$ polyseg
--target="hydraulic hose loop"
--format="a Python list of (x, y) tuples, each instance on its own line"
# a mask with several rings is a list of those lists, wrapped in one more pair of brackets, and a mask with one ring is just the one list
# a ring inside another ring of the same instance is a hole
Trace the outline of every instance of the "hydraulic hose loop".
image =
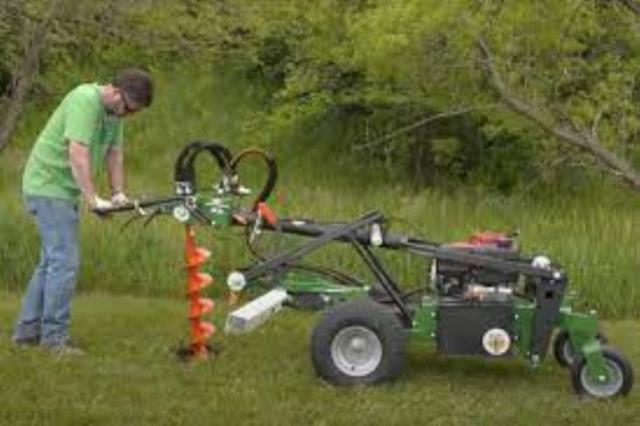
[(174, 179), (176, 186), (176, 192), (180, 195), (193, 195), (196, 191), (196, 176), (194, 164), (198, 155), (204, 150), (210, 153), (216, 161), (219, 168), (227, 177), (233, 174), (230, 167), (231, 155), (230, 151), (226, 148), (218, 143), (205, 141), (195, 141), (184, 147), (178, 156), (174, 168)]
[(193, 174), (193, 170), (189, 170), (186, 164), (186, 160), (197, 150), (201, 147), (203, 143), (197, 141), (188, 144), (181, 150), (176, 160), (174, 167), (174, 180), (177, 182), (191, 181)]
[(220, 168), (224, 169), (226, 165), (230, 163), (232, 157), (230, 151), (225, 147), (217, 142), (205, 141), (193, 141), (188, 144), (182, 149), (177, 158), (176, 165), (176, 174), (178, 174), (180, 170), (186, 170), (185, 165), (186, 158), (191, 158), (190, 162), (193, 163), (193, 158), (197, 153), (203, 149), (207, 149), (211, 154), (215, 156)]
[(237, 165), (248, 156), (258, 156), (262, 158), (266, 164), (268, 169), (268, 176), (265, 184), (256, 198), (253, 205), (253, 209), (255, 212), (258, 207), (259, 203), (265, 202), (272, 192), (275, 186), (277, 179), (277, 166), (274, 158), (266, 152), (258, 148), (248, 148), (237, 152), (230, 162), (230, 168), (235, 172), (237, 169)]

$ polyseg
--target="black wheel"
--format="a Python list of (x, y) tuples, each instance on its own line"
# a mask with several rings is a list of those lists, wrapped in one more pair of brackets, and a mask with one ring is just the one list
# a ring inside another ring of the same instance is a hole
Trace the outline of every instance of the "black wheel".
[(586, 359), (581, 358), (575, 363), (570, 366), (572, 383), (576, 392), (580, 394), (584, 394), (601, 399), (614, 397), (618, 395), (626, 395), (631, 389), (633, 385), (633, 370), (628, 360), (614, 349), (610, 347), (604, 347), (602, 351), (611, 378), (605, 382), (600, 382), (590, 377), (587, 372), (586, 363)]
[[(569, 334), (565, 329), (556, 335), (553, 345), (553, 353), (558, 364), (564, 367), (568, 367), (574, 363), (580, 356), (570, 343)], [(608, 343), (606, 336), (602, 332), (598, 332), (596, 337), (602, 346)]]
[(401, 371), (404, 365), (405, 359), (406, 333), (400, 321), (389, 308), (369, 300), (358, 300), (340, 303), (326, 312), (316, 325), (313, 331), (311, 341), (311, 352), (312, 362), (318, 375), (332, 383), (340, 385), (371, 384), (395, 378)]

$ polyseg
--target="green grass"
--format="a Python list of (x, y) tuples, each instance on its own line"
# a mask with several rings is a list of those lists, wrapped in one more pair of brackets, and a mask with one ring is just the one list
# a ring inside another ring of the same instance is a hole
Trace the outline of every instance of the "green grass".
[[(432, 350), (415, 346), (411, 348), (405, 370), (396, 382), (373, 387), (339, 388), (328, 385), (315, 377), (309, 357), (309, 335), (317, 314), (285, 310), (253, 333), (239, 336), (216, 334), (213, 340), (224, 349), (216, 359), (186, 365), (176, 360), (172, 351), (186, 335), (185, 301), (94, 295), (75, 298), (72, 332), (75, 338), (89, 352), (85, 357), (58, 359), (38, 348), (14, 348), (9, 342), (9, 327), (15, 316), (20, 301), (15, 295), (2, 293), (0, 299), (0, 324), (4, 324), (0, 344), (0, 425), (196, 425), (231, 424), (386, 425), (390, 424), (521, 425), (555, 424), (606, 425), (633, 424), (640, 415), (640, 395), (636, 389), (628, 397), (605, 402), (581, 398), (572, 393), (568, 372), (557, 365), (551, 356), (538, 370), (531, 370), (522, 359), (492, 361), (477, 359), (455, 359), (434, 355)], [(640, 324), (636, 321), (606, 322), (605, 330), (611, 341), (626, 354), (634, 365), (640, 365)], [(215, 315), (215, 322), (221, 327), (224, 313), (221, 305)]]
[[(640, 287), (637, 282), (640, 259), (640, 219), (637, 200), (630, 197), (629, 190), (604, 185), (575, 198), (554, 194), (529, 198), (517, 196), (504, 197), (468, 188), (452, 193), (436, 190), (416, 191), (379, 168), (336, 148), (348, 132), (329, 123), (318, 128), (284, 134), (278, 139), (271, 140), (252, 128), (252, 114), (262, 108), (262, 91), (234, 77), (202, 72), (167, 71), (157, 75), (157, 96), (152, 108), (127, 123), (126, 160), (129, 193), (134, 196), (168, 195), (172, 193), (173, 160), (186, 141), (201, 138), (220, 140), (235, 150), (255, 143), (274, 152), (278, 161), (280, 178), (276, 192), (285, 196), (285, 203), (274, 206), (282, 214), (328, 220), (348, 220), (374, 208), (402, 221), (394, 221), (394, 229), (421, 235), (431, 240), (446, 241), (464, 238), (471, 232), (484, 229), (507, 230), (520, 229), (522, 252), (547, 254), (567, 269), (571, 287), (583, 296), (583, 307), (592, 307), (608, 318), (640, 317)], [(82, 262), (78, 290), (147, 296), (179, 296), (182, 288), (182, 228), (170, 219), (160, 220), (146, 228), (134, 225), (121, 232), (124, 216), (105, 221), (86, 214), (81, 228)], [(21, 207), (20, 176), (32, 142), (45, 121), (49, 110), (58, 99), (54, 95), (48, 103), (29, 106), (14, 141), (0, 156), (0, 290), (21, 292), (37, 260), (39, 246), (34, 224)], [(199, 241), (214, 251), (214, 257), (207, 269), (219, 278), (236, 267), (246, 265), (250, 258), (236, 229), (217, 232), (201, 229), (198, 234)], [(403, 286), (414, 286), (422, 281), (427, 265), (422, 260), (399, 255), (387, 255), (388, 262)], [(313, 260), (349, 271), (361, 271), (357, 258), (344, 250), (330, 248), (318, 254)], [(198, 165), (203, 189), (214, 176), (204, 158)]]

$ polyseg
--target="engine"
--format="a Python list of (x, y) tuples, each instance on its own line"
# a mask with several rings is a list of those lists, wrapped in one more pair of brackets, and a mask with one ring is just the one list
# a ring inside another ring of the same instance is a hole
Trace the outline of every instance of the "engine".
[[(434, 259), (431, 264), (430, 281), (432, 288), (439, 296), (456, 297), (471, 300), (493, 300), (500, 301), (510, 298), (513, 288), (518, 280), (518, 274), (498, 271), (455, 262), (438, 260)], [(514, 235), (491, 232), (474, 233), (467, 240), (445, 244), (441, 247), (473, 254), (485, 255), (507, 260), (518, 258), (519, 250)]]

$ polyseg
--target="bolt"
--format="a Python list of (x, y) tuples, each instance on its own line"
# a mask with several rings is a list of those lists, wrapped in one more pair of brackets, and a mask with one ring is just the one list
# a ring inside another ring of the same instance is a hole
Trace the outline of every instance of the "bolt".
[(533, 354), (531, 357), (531, 361), (534, 366), (537, 366), (540, 362), (540, 356), (537, 354)]

